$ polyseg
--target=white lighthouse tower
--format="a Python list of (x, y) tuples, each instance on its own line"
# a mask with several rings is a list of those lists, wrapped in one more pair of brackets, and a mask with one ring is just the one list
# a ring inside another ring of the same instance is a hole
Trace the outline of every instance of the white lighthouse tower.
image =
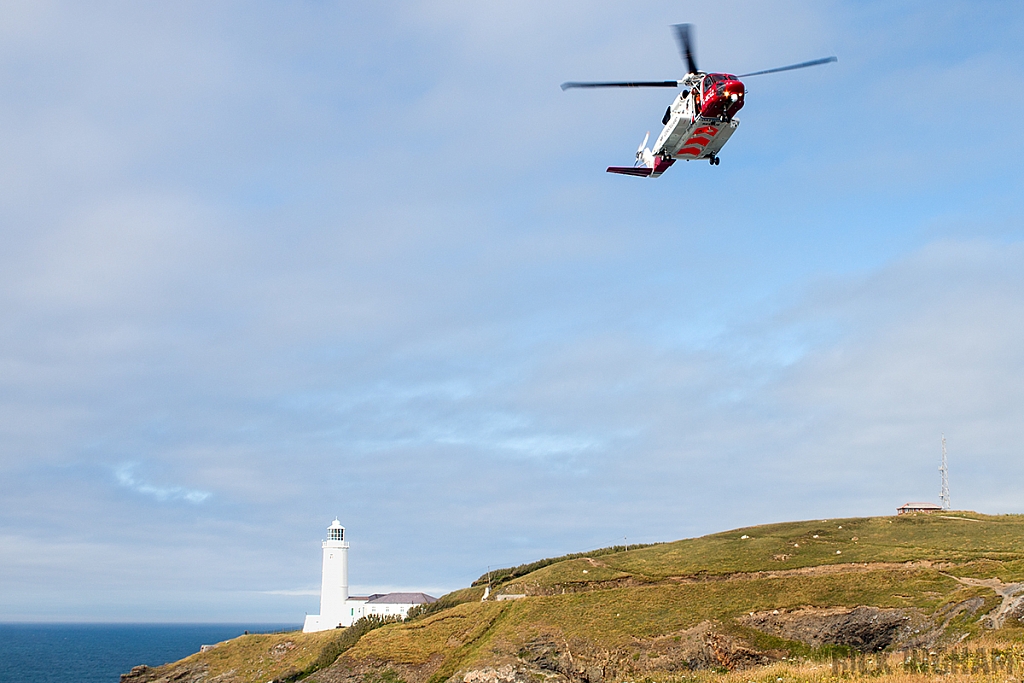
[(319, 615), (306, 615), (303, 631), (308, 632), (318, 631), (351, 625), (352, 621), (347, 604), (349, 598), (348, 589), (348, 553), (349, 545), (345, 538), (345, 529), (336, 518), (329, 527), (327, 539), (322, 544), (323, 557), (322, 564), (322, 577)]
[(361, 618), (405, 618), (411, 608), (417, 605), (436, 602), (436, 598), (422, 593), (399, 593), (375, 594), (367, 596), (350, 596), (348, 582), (348, 553), (349, 545), (345, 538), (345, 530), (336, 518), (329, 527), (327, 539), (322, 544), (322, 578), (320, 600), (320, 615), (306, 615), (303, 630), (307, 633), (350, 626)]

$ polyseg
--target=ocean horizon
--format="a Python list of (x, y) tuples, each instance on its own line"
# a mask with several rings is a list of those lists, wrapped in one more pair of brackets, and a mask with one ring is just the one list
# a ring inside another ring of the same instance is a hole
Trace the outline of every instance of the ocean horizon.
[(0, 683), (118, 683), (120, 675), (141, 664), (156, 666), (175, 661), (199, 651), (201, 645), (220, 642), (246, 633), (264, 633), (301, 629), (301, 624), (259, 623), (186, 624), (172, 623), (45, 623), (9, 622), (0, 624)]

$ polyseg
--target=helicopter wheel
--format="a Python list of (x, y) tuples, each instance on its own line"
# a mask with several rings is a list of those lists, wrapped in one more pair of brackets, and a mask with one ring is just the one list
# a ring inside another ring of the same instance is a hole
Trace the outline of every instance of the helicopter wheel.
[(720, 164), (720, 158), (716, 156), (714, 159), (714, 165), (716, 165), (716, 166)]

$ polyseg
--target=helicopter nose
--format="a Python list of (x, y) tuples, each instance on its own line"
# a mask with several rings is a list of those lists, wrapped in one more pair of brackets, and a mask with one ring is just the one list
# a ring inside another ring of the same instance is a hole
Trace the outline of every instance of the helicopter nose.
[(728, 81), (723, 84), (723, 94), (728, 98), (734, 101), (740, 100), (744, 97), (745, 91), (743, 83), (737, 80), (731, 80), (733, 81)]

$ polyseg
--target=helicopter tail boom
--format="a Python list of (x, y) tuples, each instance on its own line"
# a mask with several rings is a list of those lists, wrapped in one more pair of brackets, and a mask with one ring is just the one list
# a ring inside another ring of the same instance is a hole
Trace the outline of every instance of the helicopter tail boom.
[(614, 167), (608, 167), (607, 172), (611, 173), (643, 177), (658, 177), (668, 169), (676, 160), (659, 156), (654, 156), (651, 162), (652, 166)]
[(607, 168), (607, 172), (611, 173), (642, 177), (650, 177), (653, 172), (653, 169), (645, 167), (616, 167), (612, 166)]

